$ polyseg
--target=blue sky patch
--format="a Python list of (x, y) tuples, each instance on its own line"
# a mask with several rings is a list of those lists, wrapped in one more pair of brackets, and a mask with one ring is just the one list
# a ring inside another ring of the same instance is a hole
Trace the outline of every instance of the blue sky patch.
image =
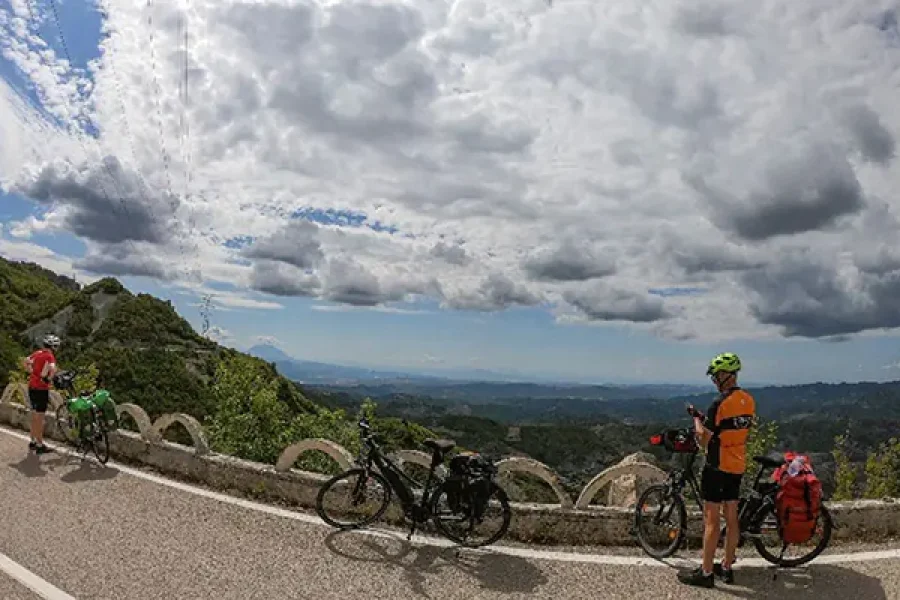
[(367, 227), (375, 231), (393, 234), (399, 232), (396, 227), (385, 225), (378, 221), (369, 222), (366, 214), (360, 211), (327, 209), (305, 207), (290, 214), (292, 219), (302, 219), (325, 225), (333, 225), (355, 227)]
[(255, 239), (253, 236), (245, 235), (237, 236), (227, 239), (223, 244), (226, 248), (238, 250), (247, 247), (253, 243)]
[(707, 291), (703, 288), (695, 287), (665, 287), (661, 288), (650, 288), (647, 293), (663, 297), (686, 296), (692, 296), (701, 294)]

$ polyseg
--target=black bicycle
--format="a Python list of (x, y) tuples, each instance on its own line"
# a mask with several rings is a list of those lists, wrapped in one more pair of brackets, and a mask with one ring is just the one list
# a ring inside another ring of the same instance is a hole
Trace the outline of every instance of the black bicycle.
[[(703, 510), (698, 483), (693, 468), (699, 448), (692, 428), (671, 429), (650, 438), (651, 445), (662, 446), (672, 454), (681, 454), (687, 457), (684, 466), (676, 466), (670, 471), (666, 482), (650, 486), (643, 492), (636, 505), (634, 529), (639, 544), (648, 555), (660, 559), (673, 555), (684, 543), (686, 535), (687, 515), (684, 498), (684, 490), (686, 483), (690, 488), (701, 514)], [(821, 539), (811, 550), (796, 557), (786, 558), (785, 554), (790, 544), (783, 541), (775, 500), (780, 485), (773, 481), (762, 481), (762, 475), (768, 469), (776, 469), (786, 464), (783, 456), (755, 456), (751, 459), (760, 466), (752, 485), (739, 499), (739, 547), (743, 546), (746, 540), (751, 540), (759, 554), (767, 561), (777, 566), (790, 568), (806, 564), (823, 552), (829, 543), (833, 527), (832, 517), (825, 506), (821, 505), (815, 533), (821, 529)], [(651, 522), (655, 525), (662, 525), (662, 546), (657, 546), (652, 534), (644, 529), (642, 519), (648, 514), (652, 515)], [(724, 525), (720, 532), (719, 545), (724, 544), (726, 529)], [(774, 545), (771, 549), (768, 544), (769, 539)]]
[[(316, 497), (316, 512), (327, 524), (340, 529), (357, 529), (369, 524), (381, 517), (388, 508), (393, 492), (399, 497), (405, 519), (411, 524), (407, 539), (411, 538), (417, 527), (432, 520), (440, 533), (452, 541), (467, 547), (480, 547), (492, 544), (504, 536), (512, 519), (507, 493), (496, 483), (497, 467), (479, 453), (459, 453), (449, 460), (449, 474), (445, 479), (435, 472), (455, 446), (455, 441), (442, 439), (426, 439), (423, 444), (432, 454), (428, 475), (418, 500), (412, 487), (419, 488), (419, 484), (382, 453), (379, 436), (372, 432), (368, 420), (364, 418), (359, 422), (361, 448), (356, 466), (331, 478), (322, 485)], [(499, 505), (500, 529), (483, 541), (473, 541), (471, 536), (475, 527), (487, 522), (488, 508)], [(340, 502), (335, 512), (326, 511), (325, 495), (339, 489), (350, 489), (350, 500)], [(375, 510), (368, 514), (362, 507), (369, 496), (373, 497)]]

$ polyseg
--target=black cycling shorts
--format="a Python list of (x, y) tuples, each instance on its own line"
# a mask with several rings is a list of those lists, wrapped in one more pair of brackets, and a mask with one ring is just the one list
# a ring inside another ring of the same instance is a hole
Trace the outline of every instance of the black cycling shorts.
[(710, 467), (704, 467), (701, 478), (701, 496), (704, 501), (716, 503), (720, 503), (739, 500), (741, 484), (743, 475), (724, 472)]
[(32, 410), (38, 413), (45, 413), (49, 404), (49, 390), (35, 389), (29, 389), (29, 400)]

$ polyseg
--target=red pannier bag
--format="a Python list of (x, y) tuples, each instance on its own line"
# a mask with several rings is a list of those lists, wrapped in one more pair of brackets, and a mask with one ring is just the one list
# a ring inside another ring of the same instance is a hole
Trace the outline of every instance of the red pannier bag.
[[(808, 456), (787, 451), (784, 456), (787, 463), (775, 470), (771, 478), (780, 485), (776, 494), (775, 505), (783, 541), (788, 544), (800, 544), (806, 542), (813, 536), (819, 515), (822, 501), (822, 486), (812, 467)], [(789, 471), (790, 465), (795, 459), (799, 459), (800, 468), (796, 475), (791, 475)]]

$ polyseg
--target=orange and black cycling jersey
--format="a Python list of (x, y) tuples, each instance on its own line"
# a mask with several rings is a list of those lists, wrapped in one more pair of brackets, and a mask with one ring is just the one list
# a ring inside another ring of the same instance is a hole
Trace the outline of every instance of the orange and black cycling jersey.
[(733, 387), (712, 404), (703, 425), (713, 433), (707, 448), (707, 465), (724, 472), (742, 475), (746, 469), (746, 441), (755, 416), (755, 401), (749, 393), (739, 387)]

